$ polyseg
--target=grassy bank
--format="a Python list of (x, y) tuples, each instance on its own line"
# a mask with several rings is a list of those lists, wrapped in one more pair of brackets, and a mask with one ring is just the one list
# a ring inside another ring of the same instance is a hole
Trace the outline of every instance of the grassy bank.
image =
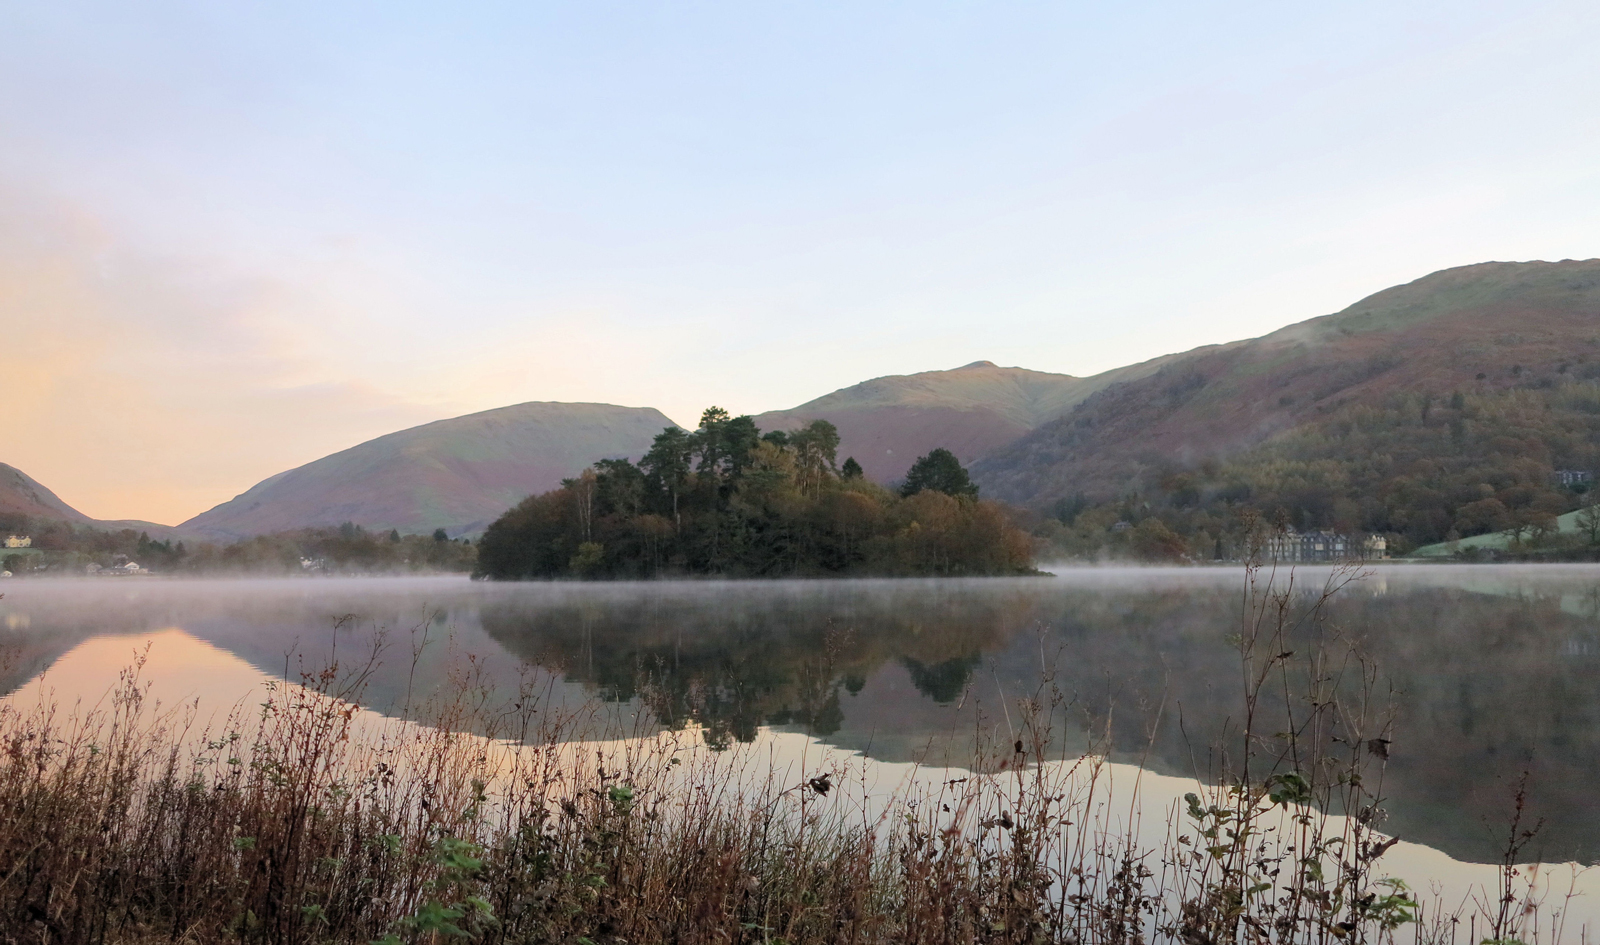
[(1385, 877), (1381, 777), (1388, 750), (1388, 710), (1377, 670), (1320, 619), (1322, 604), (1344, 576), (1312, 598), (1256, 577), (1241, 598), (1238, 727), (1222, 745), (1196, 746), (1198, 783), (1159, 843), (1107, 828), (1102, 756), (1042, 763), (1077, 713), (1042, 657), (1037, 689), (1000, 707), (968, 770), (869, 805), (849, 782), (859, 769), (830, 765), (792, 773), (766, 762), (758, 748), (706, 751), (694, 731), (660, 731), (648, 716), (624, 724), (598, 706), (556, 717), (536, 691), (492, 694), (467, 677), (418, 715), (430, 724), (376, 719), (357, 705), (367, 673), (382, 652), (282, 685), (210, 728), (186, 710), (154, 707), (134, 665), (102, 707), (80, 711), (45, 706), (0, 708), (0, 942), (340, 942), (1043, 942), (1438, 941), (1519, 938), (1536, 920), (1512, 871), (1519, 834), (1512, 825), (1503, 887), (1461, 923)]

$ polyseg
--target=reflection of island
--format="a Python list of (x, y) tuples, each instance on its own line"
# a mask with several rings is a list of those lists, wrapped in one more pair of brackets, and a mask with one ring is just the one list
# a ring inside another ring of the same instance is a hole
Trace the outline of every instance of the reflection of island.
[[(509, 601), (482, 609), (483, 630), (512, 653), (564, 670), (611, 700), (644, 699), (667, 725), (694, 722), (705, 727), (714, 741), (751, 740), (761, 725), (793, 726), (824, 737), (837, 736), (845, 722), (840, 699), (859, 696), (886, 664), (904, 667), (915, 678), (917, 697), (902, 709), (917, 716), (923, 702), (948, 703), (960, 697), (984, 650), (999, 648), (1022, 627), (1014, 621), (1026, 618), (1033, 595), (1025, 582), (1011, 583), (1004, 594), (981, 589), (985, 583), (961, 584), (853, 582), (845, 585), (788, 585), (779, 592), (725, 585), (714, 594), (610, 597), (603, 606), (587, 600), (554, 607)], [(911, 719), (902, 712), (881, 721), (893, 733)]]
[[(668, 723), (697, 722), (719, 739), (750, 739), (762, 724), (798, 727), (884, 760), (964, 761), (971, 749), (976, 710), (991, 728), (1004, 724), (999, 699), (1031, 691), (1051, 653), (1061, 686), (1075, 697), (1072, 729), (1060, 732), (1065, 750), (1081, 750), (1110, 714), (1114, 754), (1169, 774), (1194, 774), (1194, 762), (1240, 714), (1237, 656), (1224, 641), (1238, 626), (1239, 592), (1224, 586), (1095, 589), (1011, 585), (1004, 590), (948, 583), (937, 592), (847, 585), (799, 602), (751, 595), (657, 598), (530, 608), (510, 601), (483, 609), (483, 629), (512, 653), (556, 667), (610, 699), (644, 698)], [(1395, 690), (1400, 717), (1385, 778), (1390, 830), (1470, 860), (1494, 859), (1499, 825), (1509, 812), (1510, 783), (1528, 769), (1537, 814), (1548, 819), (1542, 841), (1546, 857), (1595, 859), (1600, 827), (1590, 816), (1600, 778), (1600, 635), (1595, 618), (1572, 613), (1572, 595), (1494, 596), (1445, 587), (1399, 590), (1355, 585), (1330, 608), (1330, 625), (1357, 638)]]
[[(1109, 715), (1114, 755), (1166, 773), (1186, 776), (1239, 710), (1237, 657), (1224, 640), (1238, 625), (1237, 574), (1107, 581), (835, 582), (484, 586), (458, 581), (241, 582), (194, 584), (87, 582), (42, 595), (34, 585), (0, 603), (0, 651), (14, 655), (2, 682), (8, 692), (88, 635), (181, 628), (275, 675), (329, 659), (356, 660), (375, 625), (394, 632), (363, 701), (384, 712), (448, 686), (465, 665), (505, 691), (530, 670), (550, 682), (552, 696), (566, 706), (593, 696), (624, 704), (647, 704), (667, 725), (702, 725), (713, 741), (751, 740), (764, 724), (809, 731), (836, 745), (886, 760), (969, 761), (980, 725), (1009, 741), (1005, 702), (1034, 690), (1046, 663), (1074, 702), (1056, 730), (1061, 751), (1081, 751)], [(1401, 713), (1385, 778), (1390, 831), (1466, 859), (1488, 861), (1498, 854), (1486, 822), (1503, 823), (1513, 780), (1527, 767), (1547, 859), (1595, 859), (1600, 827), (1590, 815), (1600, 778), (1600, 598), (1570, 579), (1535, 594), (1539, 582), (1464, 590), (1430, 571), (1425, 578), (1376, 580), (1349, 588), (1331, 609), (1332, 624), (1360, 637), (1397, 692)], [(412, 671), (410, 646), (422, 626), (434, 641)]]

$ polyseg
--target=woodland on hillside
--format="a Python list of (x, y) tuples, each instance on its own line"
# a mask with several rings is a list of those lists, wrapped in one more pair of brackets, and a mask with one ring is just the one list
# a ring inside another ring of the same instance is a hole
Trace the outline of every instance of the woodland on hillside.
[(558, 489), (526, 499), (491, 525), (479, 543), (478, 575), (495, 579), (558, 578), (644, 578), (677, 575), (768, 576), (819, 575), (986, 575), (1031, 573), (1033, 541), (999, 504), (979, 500), (966, 472), (947, 450), (933, 450), (914, 465), (898, 493), (865, 479), (853, 458), (837, 463), (838, 433), (831, 423), (820, 419), (794, 432), (761, 432), (752, 418), (710, 408), (695, 431), (666, 427), (637, 465), (625, 459), (604, 459)]
[[(1563, 374), (1518, 388), (1469, 392), (1396, 394), (1377, 405), (1349, 404), (1227, 460), (1140, 470), (1134, 487), (1120, 497), (1095, 501), (1081, 493), (1056, 502), (1038, 531), (1064, 554), (1083, 557), (1128, 555), (1154, 559), (1232, 559), (1242, 557), (1251, 535), (1263, 526), (1388, 536), (1392, 553), (1402, 553), (1423, 545), (1509, 530), (1527, 550), (1573, 543), (1555, 536), (1556, 516), (1582, 507), (1591, 497), (1585, 484), (1561, 485), (1557, 470), (1600, 470), (1600, 385), (1592, 378)], [(1592, 541), (1568, 551), (1585, 553)], [(1134, 526), (1113, 532), (1118, 521)]]

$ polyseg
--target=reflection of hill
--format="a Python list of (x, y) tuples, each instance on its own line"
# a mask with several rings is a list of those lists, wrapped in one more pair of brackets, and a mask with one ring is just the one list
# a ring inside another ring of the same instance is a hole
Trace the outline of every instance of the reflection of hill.
[[(378, 711), (398, 712), (410, 696), (416, 704), (463, 681), (466, 673), (501, 690), (514, 691), (524, 664), (481, 635), (469, 584), (462, 578), (413, 580), (167, 581), (134, 585), (121, 581), (32, 581), (0, 603), (0, 690), (7, 693), (44, 669), (82, 640), (94, 635), (141, 635), (175, 627), (237, 656), (269, 676), (298, 678), (300, 672), (320, 670), (335, 661), (351, 672), (372, 658), (375, 634), (383, 633), (386, 642), (362, 690), (362, 701)], [(26, 619), (25, 629), (6, 630), (6, 614), (13, 611)], [(413, 668), (411, 647), (426, 640), (426, 646)]]
[(89, 635), (52, 634), (45, 636), (12, 632), (0, 627), (0, 697), (7, 696), (44, 671)]
[[(1497, 850), (1483, 823), (1502, 824), (1509, 812), (1509, 784), (1526, 768), (1531, 774), (1537, 814), (1548, 818), (1547, 855), (1594, 858), (1600, 846), (1600, 825), (1589, 814), (1600, 778), (1600, 642), (1595, 623), (1561, 611), (1559, 596), (1508, 600), (1443, 587), (1375, 597), (1356, 587), (1331, 608), (1331, 625), (1361, 638), (1361, 645), (1381, 670), (1380, 690), (1393, 685), (1399, 709), (1393, 756), (1385, 774), (1390, 830), (1467, 859), (1490, 859)], [(1215, 741), (1223, 720), (1241, 715), (1236, 688), (1237, 661), (1220, 640), (1235, 626), (1236, 596), (1219, 594), (1149, 595), (1141, 602), (1091, 602), (1054, 622), (1071, 653), (1082, 657), (1063, 673), (1086, 693), (1121, 690), (1118, 698), (1091, 697), (1090, 708), (1100, 713), (1116, 702), (1118, 749), (1131, 754), (1143, 749), (1140, 735), (1155, 714), (1138, 703), (1168, 693), (1168, 709), (1155, 729), (1152, 767), (1190, 772), (1190, 742), (1198, 749)]]
[(60, 657), (91, 636), (135, 631), (140, 628), (134, 621), (114, 616), (97, 620), (89, 611), (58, 613), (53, 607), (39, 613), (26, 604), (28, 594), (19, 595), (15, 590), (23, 581), (8, 583), (6, 599), (0, 599), (0, 698), (9, 695), (54, 664)]

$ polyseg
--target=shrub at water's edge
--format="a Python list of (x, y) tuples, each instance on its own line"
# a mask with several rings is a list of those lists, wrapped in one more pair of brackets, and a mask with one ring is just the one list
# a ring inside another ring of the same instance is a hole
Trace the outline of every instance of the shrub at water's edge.
[(905, 489), (895, 493), (865, 479), (851, 458), (837, 464), (838, 431), (821, 419), (795, 432), (761, 432), (750, 418), (711, 407), (693, 432), (667, 427), (637, 465), (625, 459), (603, 460), (558, 490), (528, 498), (493, 522), (480, 543), (477, 575), (495, 579), (556, 578), (640, 578), (679, 574), (737, 576), (847, 575), (995, 575), (1032, 573), (1032, 538), (1014, 524), (1003, 505), (979, 500), (964, 471), (949, 452), (938, 449), (919, 461)]

